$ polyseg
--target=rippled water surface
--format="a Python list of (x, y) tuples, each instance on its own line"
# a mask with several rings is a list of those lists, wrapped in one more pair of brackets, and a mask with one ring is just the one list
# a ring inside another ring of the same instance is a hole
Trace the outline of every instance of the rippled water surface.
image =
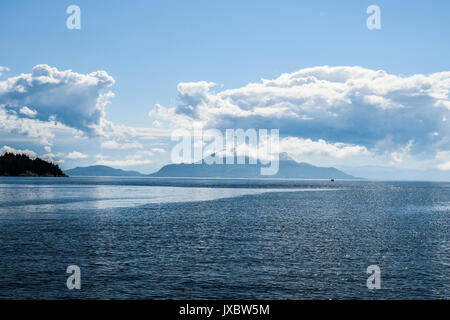
[[(450, 299), (450, 184), (418, 182), (314, 181), (290, 180), (103, 178), (0, 178), (0, 298), (58, 299), (63, 298), (102, 299), (116, 298), (125, 299), (368, 299)], [(81, 267), (82, 289), (69, 291), (66, 286), (66, 267), (73, 264)], [(366, 268), (374, 264), (381, 268), (381, 290), (368, 290)]]

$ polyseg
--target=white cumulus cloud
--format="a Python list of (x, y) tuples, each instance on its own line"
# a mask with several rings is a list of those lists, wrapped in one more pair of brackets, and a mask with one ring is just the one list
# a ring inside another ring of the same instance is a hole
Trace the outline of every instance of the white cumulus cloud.
[(0, 66), (0, 77), (2, 76), (4, 72), (9, 72), (10, 70), (9, 68), (4, 66)]
[(37, 111), (31, 109), (26, 106), (25, 106), (20, 109), (20, 113), (29, 117), (35, 117), (37, 115)]
[(88, 158), (88, 155), (82, 153), (77, 151), (72, 151), (74, 152), (70, 152), (66, 157), (68, 159), (84, 159)]
[(130, 149), (138, 149), (143, 148), (143, 145), (140, 143), (135, 141), (133, 142), (128, 142), (120, 143), (114, 140), (109, 140), (101, 143), (101, 148), (108, 149), (123, 149), (121, 150)]
[(98, 71), (87, 74), (82, 74), (67, 70), (62, 71), (44, 64), (34, 66), (31, 73), (10, 77), (0, 82), (0, 108), (9, 112), (20, 110), (15, 117), (30, 116), (35, 116), (38, 120), (46, 122), (50, 119), (72, 128), (91, 134), (96, 132), (96, 127), (100, 125), (105, 116), (105, 108), (112, 96), (112, 92), (103, 91), (114, 84), (114, 79), (104, 71)]
[[(284, 74), (272, 80), (263, 79), (240, 88), (212, 92), (213, 83), (203, 81), (195, 83), (182, 83), (178, 85), (179, 105), (170, 107), (156, 105), (150, 114), (154, 121), (171, 122), (174, 127), (188, 127), (195, 121), (201, 122), (205, 127), (218, 128), (279, 128), (281, 135), (317, 141), (322, 140), (331, 145), (338, 143), (359, 146), (378, 153), (392, 152), (406, 145), (410, 141), (415, 141), (408, 152), (413, 154), (430, 152), (444, 146), (450, 147), (450, 128), (446, 121), (450, 116), (450, 72), (441, 72), (427, 75), (421, 74), (406, 76), (390, 74), (384, 71), (349, 66), (337, 67), (321, 66)], [(339, 154), (356, 149), (347, 147), (338, 149)], [(400, 155), (396, 154), (398, 160)]]

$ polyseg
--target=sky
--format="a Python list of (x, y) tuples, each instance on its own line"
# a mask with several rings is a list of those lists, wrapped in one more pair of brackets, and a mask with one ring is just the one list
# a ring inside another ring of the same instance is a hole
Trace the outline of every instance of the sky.
[[(63, 169), (98, 164), (150, 173), (169, 162), (173, 143), (170, 138), (172, 131), (200, 122), (205, 128), (276, 128), (280, 130), (280, 147), (299, 161), (341, 168), (372, 166), (427, 171), (450, 178), (449, 101), (450, 77), (450, 18), (450, 2), (446, 1), (252, 1), (20, 1), (5, 0), (0, 2), (0, 151), (26, 152), (58, 163)], [(370, 15), (365, 11), (371, 4), (380, 7), (381, 29), (368, 30), (366, 22)], [(67, 29), (66, 21), (71, 14), (65, 11), (71, 4), (80, 7), (80, 29)]]

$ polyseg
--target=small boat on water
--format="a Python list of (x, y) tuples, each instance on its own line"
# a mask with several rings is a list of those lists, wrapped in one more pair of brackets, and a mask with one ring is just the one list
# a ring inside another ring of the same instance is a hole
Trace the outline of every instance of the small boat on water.
[(331, 178), (331, 182), (334, 182), (335, 181), (334, 178)]

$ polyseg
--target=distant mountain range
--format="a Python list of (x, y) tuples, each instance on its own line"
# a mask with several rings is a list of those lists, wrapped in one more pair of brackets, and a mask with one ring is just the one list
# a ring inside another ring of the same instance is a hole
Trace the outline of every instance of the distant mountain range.
[(260, 174), (261, 163), (253, 164), (248, 164), (248, 158), (246, 158), (246, 164), (207, 164), (203, 161), (198, 163), (182, 164), (169, 164), (164, 166), (155, 173), (148, 175), (144, 175), (136, 171), (126, 171), (105, 166), (101, 166), (79, 167), (65, 171), (69, 176), (139, 176), (162, 177), (205, 177), (228, 178), (294, 178), (317, 179), (358, 179), (348, 174), (333, 167), (319, 167), (306, 163), (301, 163), (297, 162), (285, 153), (280, 155), (278, 174), (269, 176)]
[(82, 167), (78, 167), (71, 169), (65, 171), (66, 174), (70, 176), (142, 176), (144, 175), (136, 171), (126, 171), (121, 169), (117, 169), (110, 167), (102, 165), (93, 165), (95, 166)]
[(245, 160), (247, 164), (224, 164), (212, 164), (208, 165), (202, 161), (201, 163), (179, 164), (170, 164), (163, 167), (158, 171), (150, 175), (154, 177), (206, 177), (229, 178), (294, 178), (317, 179), (329, 179), (333, 178), (342, 179), (354, 179), (356, 178), (332, 167), (317, 167), (307, 163), (301, 163), (297, 162), (285, 153), (281, 153), (279, 161), (279, 171), (274, 175), (261, 175), (261, 168), (263, 165), (259, 162), (256, 164), (248, 164), (250, 159), (246, 158)]

